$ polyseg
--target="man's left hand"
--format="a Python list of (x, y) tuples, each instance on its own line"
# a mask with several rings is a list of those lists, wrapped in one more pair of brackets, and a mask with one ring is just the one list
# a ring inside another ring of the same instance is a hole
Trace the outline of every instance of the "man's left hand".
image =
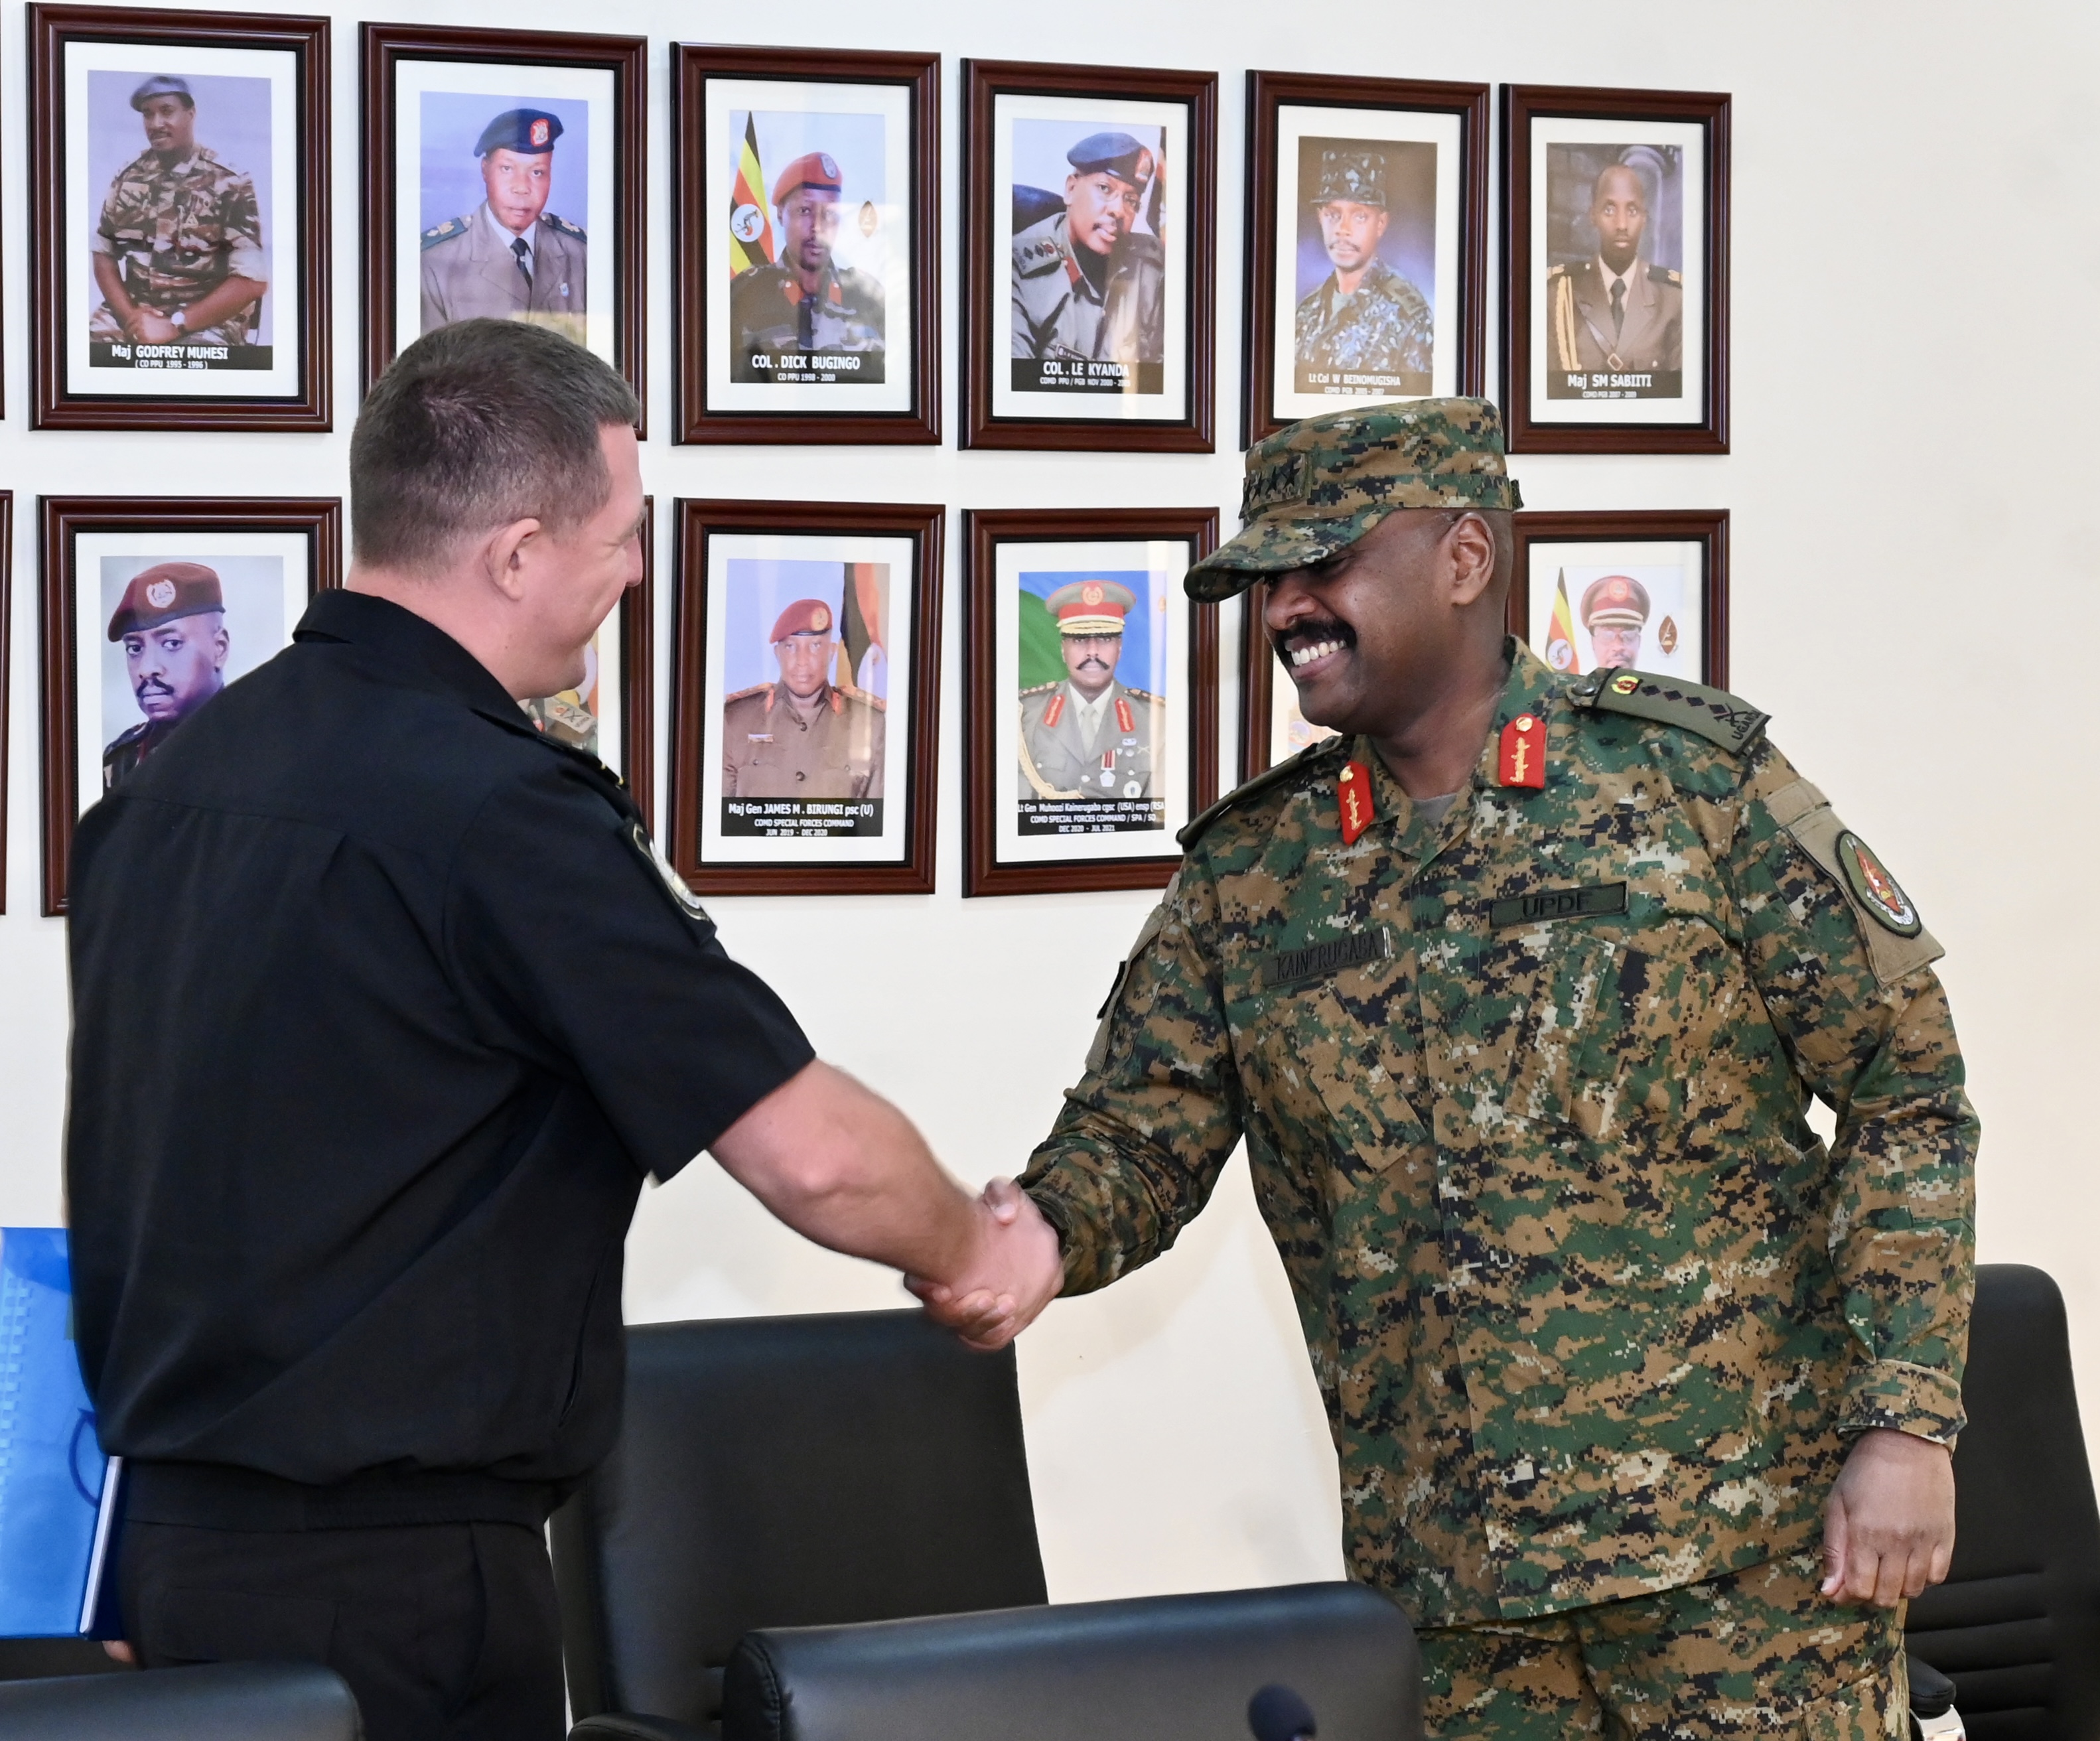
[(1890, 1607), (1945, 1580), (1955, 1536), (1955, 1489), (1949, 1450), (1935, 1442), (1893, 1430), (1873, 1428), (1858, 1435), (1825, 1509), (1824, 1595), (1833, 1599)]

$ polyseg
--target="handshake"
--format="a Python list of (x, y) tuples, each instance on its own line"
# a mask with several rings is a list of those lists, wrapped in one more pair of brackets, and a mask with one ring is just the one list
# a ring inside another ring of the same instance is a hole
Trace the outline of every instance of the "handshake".
[(1005, 1346), (1034, 1320), (1062, 1288), (1064, 1263), (1058, 1235), (1026, 1192), (1010, 1179), (994, 1179), (972, 1205), (975, 1236), (960, 1267), (944, 1280), (907, 1274), (905, 1285), (924, 1303), (928, 1316), (952, 1330), (969, 1347), (989, 1352)]

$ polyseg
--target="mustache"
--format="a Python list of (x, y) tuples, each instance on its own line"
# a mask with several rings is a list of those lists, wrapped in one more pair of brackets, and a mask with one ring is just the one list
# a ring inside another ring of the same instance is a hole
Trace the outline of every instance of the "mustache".
[(135, 694), (142, 699), (152, 693), (172, 696), (174, 693), (171, 685), (158, 678), (148, 677), (142, 680), (135, 685)]
[(1339, 641), (1345, 646), (1354, 646), (1357, 638), (1354, 630), (1336, 618), (1300, 619), (1284, 631), (1271, 632), (1270, 637), (1275, 654), (1287, 663), (1289, 654), (1295, 646), (1316, 645), (1330, 641)]

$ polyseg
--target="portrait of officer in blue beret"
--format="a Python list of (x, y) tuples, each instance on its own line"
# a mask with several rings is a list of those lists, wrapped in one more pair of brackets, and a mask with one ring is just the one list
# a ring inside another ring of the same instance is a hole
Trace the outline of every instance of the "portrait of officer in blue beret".
[[(1165, 252), (1160, 230), (1164, 168), (1159, 152), (1121, 129), (1089, 131), (1068, 146), (1063, 154), (1069, 168), (1061, 193), (1017, 182), (1013, 188), (1014, 231), (1012, 254), (1012, 355), (1015, 390), (1159, 391), (1165, 337)], [(1015, 124), (1016, 141), (1055, 124), (1022, 120)]]
[(585, 227), (548, 209), (557, 147), (565, 129), (559, 117), (541, 108), (520, 107), (503, 111), (488, 121), (474, 147), (486, 196), (472, 213), (448, 218), (422, 231), (421, 258), (421, 332), (474, 318), (523, 319), (551, 326), (580, 344), (586, 337), (588, 240)]

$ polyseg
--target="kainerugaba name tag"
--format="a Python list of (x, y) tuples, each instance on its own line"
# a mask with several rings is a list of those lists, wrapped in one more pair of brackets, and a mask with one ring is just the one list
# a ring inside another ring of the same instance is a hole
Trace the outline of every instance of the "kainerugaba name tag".
[(1518, 924), (1625, 914), (1627, 909), (1627, 884), (1619, 881), (1538, 892), (1493, 902), (1489, 911), (1491, 929)]
[(1390, 937), (1383, 927), (1348, 932), (1336, 938), (1299, 949), (1273, 952), (1259, 959), (1261, 989), (1265, 992), (1330, 976), (1348, 968), (1391, 956)]

